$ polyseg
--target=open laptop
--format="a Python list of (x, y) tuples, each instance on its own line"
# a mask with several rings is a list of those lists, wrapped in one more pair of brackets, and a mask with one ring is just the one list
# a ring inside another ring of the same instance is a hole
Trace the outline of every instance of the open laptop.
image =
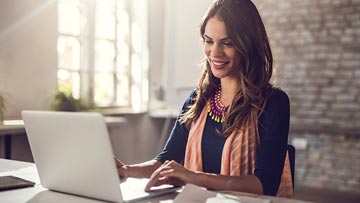
[(149, 193), (143, 191), (148, 179), (139, 179), (129, 178), (121, 185), (115, 164), (113, 152), (105, 120), (101, 113), (80, 112), (27, 111), (23, 111), (22, 116), (33, 156), (38, 172), (42, 186), (52, 190), (113, 202), (130, 202), (172, 192), (178, 189), (168, 185)]

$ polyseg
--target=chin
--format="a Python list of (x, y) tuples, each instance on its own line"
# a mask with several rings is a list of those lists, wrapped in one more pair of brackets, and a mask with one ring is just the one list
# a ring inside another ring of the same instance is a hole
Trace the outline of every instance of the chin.
[(214, 76), (215, 77), (220, 79), (223, 78), (227, 77), (229, 75), (227, 73), (217, 70), (214, 71), (212, 68), (212, 73)]
[(221, 79), (228, 77), (228, 75), (214, 75), (216, 78)]

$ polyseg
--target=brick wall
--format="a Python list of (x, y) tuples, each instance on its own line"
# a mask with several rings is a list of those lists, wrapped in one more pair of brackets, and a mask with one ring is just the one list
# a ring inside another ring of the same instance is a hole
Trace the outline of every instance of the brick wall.
[(296, 162), (295, 181), (296, 185), (300, 185), (318, 188), (323, 188), (360, 193), (360, 135), (354, 136), (343, 134), (311, 133), (303, 133), (291, 132), (289, 139), (290, 143), (297, 139), (303, 139), (307, 141), (307, 144), (305, 148), (296, 150)]
[(360, 74), (360, 0), (254, 0), (262, 16), (269, 35), (271, 45), (273, 49), (276, 69), (275, 74), (276, 83), (289, 94), (291, 102), (291, 124), (290, 143), (293, 138), (300, 138), (308, 144), (305, 149), (297, 150), (297, 163), (296, 167), (297, 183), (315, 187), (333, 188), (343, 190), (360, 191), (360, 178), (358, 174), (360, 170)]

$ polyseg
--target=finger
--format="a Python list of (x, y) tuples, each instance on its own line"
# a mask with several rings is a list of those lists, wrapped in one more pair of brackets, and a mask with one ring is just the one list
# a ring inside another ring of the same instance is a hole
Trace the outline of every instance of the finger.
[(120, 168), (124, 165), (119, 159), (115, 158), (115, 163), (117, 168)]
[(119, 159), (115, 158), (116, 168), (117, 166), (117, 171), (121, 180), (125, 178), (126, 180), (127, 176), (125, 169), (126, 165), (122, 163)]
[(151, 188), (151, 186), (155, 184), (157, 180), (159, 175), (159, 171), (156, 170), (150, 177), (150, 178), (146, 186), (145, 191), (146, 191)]
[(165, 169), (164, 168), (160, 168), (156, 170), (151, 176), (146, 186), (145, 191), (149, 191), (152, 186), (157, 186), (165, 183), (168, 182), (167, 177), (162, 175), (161, 176), (161, 172)]
[(152, 179), (150, 180), (149, 181), (146, 185), (144, 190), (147, 192), (149, 192), (151, 188), (156, 182), (156, 181)]
[(172, 176), (172, 174), (174, 171), (174, 169), (170, 168), (163, 170), (160, 172), (160, 175), (165, 176)]
[(164, 176), (160, 177), (151, 181), (148, 182), (145, 187), (145, 192), (150, 192), (152, 187), (159, 186), (159, 185), (168, 184), (169, 180), (168, 178), (169, 177)]

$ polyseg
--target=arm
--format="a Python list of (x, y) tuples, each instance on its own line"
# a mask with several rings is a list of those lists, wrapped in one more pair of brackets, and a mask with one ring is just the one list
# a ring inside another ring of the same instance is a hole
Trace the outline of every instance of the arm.
[(126, 177), (145, 178), (149, 178), (154, 171), (162, 165), (162, 163), (168, 160), (175, 160), (181, 163), (184, 158), (185, 151), (187, 140), (188, 130), (182, 125), (177, 121), (164, 148), (162, 152), (153, 160), (138, 164), (130, 165), (123, 164), (119, 159), (115, 159), (117, 168), (119, 173), (120, 177)]
[(279, 187), (283, 170), (287, 147), (290, 115), (290, 108), (289, 99), (285, 92), (280, 90), (276, 90), (267, 103), (265, 110), (259, 121), (259, 133), (261, 141), (257, 154), (254, 174), (258, 177), (262, 184), (265, 195), (276, 195)]
[(119, 173), (120, 177), (126, 177), (145, 178), (149, 178), (154, 171), (161, 166), (164, 161), (169, 160), (175, 160), (180, 162), (184, 159), (185, 149), (187, 141), (188, 130), (177, 121), (164, 148), (162, 152), (153, 160), (138, 164), (130, 165), (123, 164), (119, 159), (115, 159), (117, 168)]
[(184, 185), (185, 183), (189, 183), (193, 184), (210, 189), (215, 190), (229, 190), (246, 192), (259, 194), (263, 194), (261, 182), (257, 177), (253, 175), (245, 176), (228, 176), (215, 174), (211, 174), (202, 172), (194, 172), (189, 170), (185, 168), (180, 164), (174, 161), (168, 161), (158, 168), (151, 177), (149, 182), (145, 190), (150, 191), (151, 186), (156, 186), (164, 184), (173, 184), (175, 178), (177, 185)]
[[(169, 160), (175, 160), (179, 162), (182, 162), (184, 158), (186, 145), (189, 131), (183, 124), (179, 123), (178, 118), (174, 126), (167, 142), (162, 152), (152, 160), (140, 164), (128, 165), (124, 164), (119, 160), (115, 158), (116, 164), (120, 178), (121, 177), (149, 178), (154, 171), (161, 166), (164, 161)], [(182, 113), (187, 110), (187, 106), (193, 103), (193, 99), (195, 96), (195, 91), (193, 91), (189, 97), (185, 102), (182, 109)]]
[(200, 173), (195, 173), (194, 180), (192, 183), (212, 190), (228, 190), (246, 192), (250, 193), (261, 194), (263, 193), (262, 186), (260, 181), (257, 177), (253, 175), (243, 176), (228, 176), (212, 174)]
[(159, 161), (155, 160), (151, 160), (143, 163), (131, 165), (127, 165), (123, 164), (120, 160), (116, 159), (115, 158), (117, 168), (119, 173), (120, 177), (126, 177), (145, 178), (149, 178), (154, 171), (159, 167), (160, 167), (162, 163)]

